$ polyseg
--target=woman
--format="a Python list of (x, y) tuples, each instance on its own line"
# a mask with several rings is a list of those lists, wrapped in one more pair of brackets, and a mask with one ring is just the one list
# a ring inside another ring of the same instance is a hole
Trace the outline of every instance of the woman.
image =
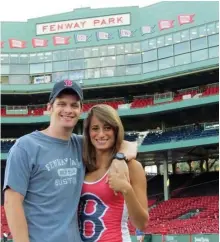
[(88, 114), (88, 116), (84, 123), (84, 153), (83, 157), (87, 170), (82, 190), (79, 211), (79, 224), (82, 241), (93, 242), (129, 242), (131, 241), (127, 224), (128, 216), (136, 228), (143, 230), (149, 219), (146, 190), (146, 180), (144, 171), (141, 165), (138, 161), (134, 160), (129, 161), (128, 165), (130, 181), (129, 182), (125, 175), (120, 175), (116, 173), (112, 174), (108, 174), (109, 167), (114, 156), (117, 152), (124, 138), (124, 129), (120, 119), (115, 109), (107, 105), (100, 104), (92, 107)]

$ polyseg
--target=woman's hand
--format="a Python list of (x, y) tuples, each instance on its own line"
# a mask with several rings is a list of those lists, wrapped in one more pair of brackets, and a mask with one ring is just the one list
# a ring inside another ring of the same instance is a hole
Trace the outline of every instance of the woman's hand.
[(128, 182), (127, 176), (123, 173), (115, 172), (110, 174), (109, 173), (108, 179), (109, 187), (115, 191), (117, 192), (121, 192), (123, 194), (127, 193), (130, 190), (128, 189), (132, 189), (132, 188), (129, 181)]
[(129, 171), (128, 166), (124, 160), (120, 160), (114, 159), (111, 164), (107, 178), (107, 182), (108, 181), (108, 177), (113, 174), (118, 173), (122, 175), (124, 174), (127, 178), (128, 181), (130, 181), (129, 175)]

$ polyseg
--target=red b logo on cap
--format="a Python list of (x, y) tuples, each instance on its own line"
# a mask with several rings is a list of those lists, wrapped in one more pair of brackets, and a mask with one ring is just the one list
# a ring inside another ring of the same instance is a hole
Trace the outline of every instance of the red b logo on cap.
[(65, 85), (63, 86), (71, 87), (73, 84), (71, 80), (66, 80), (64, 81)]

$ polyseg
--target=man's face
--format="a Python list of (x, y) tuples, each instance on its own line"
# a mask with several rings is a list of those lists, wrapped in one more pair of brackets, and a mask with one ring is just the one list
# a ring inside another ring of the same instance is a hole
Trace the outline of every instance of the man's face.
[(81, 105), (78, 96), (74, 94), (63, 94), (58, 97), (55, 100), (53, 104), (48, 104), (48, 111), (50, 112), (51, 120), (51, 124), (56, 126), (56, 128), (73, 129), (78, 121), (79, 118), (82, 111)]

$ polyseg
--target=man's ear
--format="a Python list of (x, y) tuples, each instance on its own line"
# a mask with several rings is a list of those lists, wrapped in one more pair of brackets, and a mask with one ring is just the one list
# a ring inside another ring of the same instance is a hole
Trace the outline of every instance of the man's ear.
[(49, 103), (47, 105), (47, 110), (49, 113), (50, 115), (51, 113), (53, 104)]

